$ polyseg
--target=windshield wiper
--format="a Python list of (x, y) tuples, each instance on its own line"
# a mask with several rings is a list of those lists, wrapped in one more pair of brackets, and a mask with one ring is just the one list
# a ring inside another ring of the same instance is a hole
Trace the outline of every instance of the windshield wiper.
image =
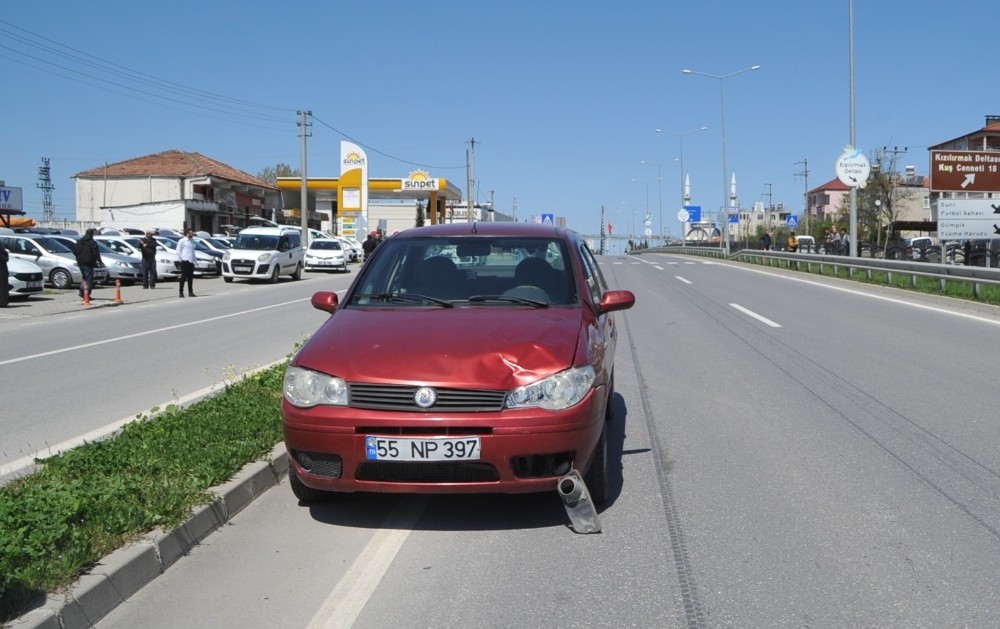
[(468, 302), (480, 302), (495, 301), (528, 305), (536, 307), (546, 307), (550, 306), (547, 302), (509, 295), (473, 295), (468, 298)]
[(368, 298), (374, 301), (394, 302), (423, 303), (430, 302), (441, 306), (451, 308), (455, 306), (452, 302), (442, 299), (429, 296), (409, 293), (405, 294), (395, 293), (379, 293), (375, 294), (361, 294), (353, 296), (356, 304), (358, 299)]

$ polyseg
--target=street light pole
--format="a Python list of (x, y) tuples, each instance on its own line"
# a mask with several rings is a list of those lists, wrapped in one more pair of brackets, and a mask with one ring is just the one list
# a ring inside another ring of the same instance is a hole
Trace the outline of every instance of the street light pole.
[(724, 100), (724, 79), (747, 72), (757, 70), (762, 66), (758, 65), (754, 65), (749, 67), (723, 75), (715, 75), (687, 69), (682, 70), (682, 73), (689, 75), (698, 75), (718, 79), (720, 86), (720, 105), (722, 129), (722, 154), (723, 176), (723, 195), (722, 200), (725, 213), (724, 221), (722, 227), (722, 231), (724, 239), (724, 251), (727, 257), (729, 253), (728, 230), (728, 205), (727, 201), (728, 175), (726, 144), (726, 134)]
[[(659, 128), (655, 129), (655, 133), (664, 133), (678, 137), (679, 141), (680, 159), (680, 198), (681, 202), (679, 210), (684, 208), (686, 199), (684, 190), (685, 184), (685, 177), (683, 151), (683, 137), (696, 132), (708, 130), (706, 126), (701, 127), (682, 132), (676, 132), (664, 130)], [(685, 246), (687, 234), (682, 225), (682, 246)]]

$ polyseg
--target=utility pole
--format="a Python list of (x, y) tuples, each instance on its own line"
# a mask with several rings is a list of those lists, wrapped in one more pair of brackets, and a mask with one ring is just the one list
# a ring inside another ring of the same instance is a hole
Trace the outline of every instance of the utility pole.
[(307, 174), (307, 143), (306, 139), (309, 135), (308, 128), (312, 124), (307, 122), (307, 116), (312, 116), (311, 111), (305, 110), (297, 111), (300, 117), (298, 125), (300, 129), (301, 167), (300, 212), (301, 238), (303, 250), (307, 249), (309, 243), (308, 220), (308, 197)]
[(54, 185), (52, 184), (50, 166), (50, 159), (46, 157), (41, 157), (43, 165), (38, 168), (38, 177), (39, 183), (35, 185), (43, 191), (43, 221), (54, 221), (54, 207), (52, 199), (52, 190), (54, 190)]
[(467, 222), (474, 222), (475, 191), (474, 188), (474, 151), (476, 142), (474, 138), (470, 138), (470, 151), (467, 151), (467, 187), (468, 191), (467, 212)]
[(802, 171), (794, 174), (795, 177), (803, 177), (805, 189), (804, 192), (804, 207), (805, 229), (806, 234), (810, 233), (809, 229), (810, 211), (808, 195), (808, 162), (806, 158), (798, 162), (795, 162), (795, 165), (802, 165)]

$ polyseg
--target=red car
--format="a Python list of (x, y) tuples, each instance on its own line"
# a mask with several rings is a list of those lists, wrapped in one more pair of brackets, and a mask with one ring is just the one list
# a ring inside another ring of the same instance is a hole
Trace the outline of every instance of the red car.
[(296, 354), (285, 376), (283, 410), (284, 436), (291, 463), (289, 477), (294, 494), (303, 502), (323, 500), (330, 492), (517, 493), (555, 490), (559, 479), (573, 468), (585, 476), (592, 497), (597, 503), (608, 499), (606, 424), (612, 416), (613, 360), (617, 335), (614, 312), (634, 305), (633, 292), (609, 289), (597, 263), (581, 236), (567, 229), (525, 223), (459, 223), (410, 229), (383, 241), (341, 300), (333, 292), (317, 292), (311, 304), (333, 315)]

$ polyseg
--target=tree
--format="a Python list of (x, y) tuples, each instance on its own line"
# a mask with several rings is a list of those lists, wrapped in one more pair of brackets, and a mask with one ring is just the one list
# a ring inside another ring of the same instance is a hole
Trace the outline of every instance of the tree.
[(423, 205), (421, 202), (417, 202), (416, 207), (416, 213), (415, 226), (420, 227), (424, 226), (425, 222), (425, 210)]
[(301, 171), (297, 169), (292, 169), (288, 164), (282, 163), (277, 163), (274, 167), (268, 166), (259, 171), (255, 177), (270, 184), (275, 185), (278, 177), (301, 177)]
[[(857, 192), (857, 206), (858, 230), (861, 237), (857, 240), (875, 240), (875, 249), (881, 249), (888, 238), (889, 226), (899, 219), (903, 207), (919, 193), (919, 189), (903, 185), (901, 174), (897, 170), (897, 162), (899, 151), (890, 150), (886, 146), (874, 150), (870, 158), (871, 166), (871, 173), (864, 188), (859, 188)], [(843, 216), (847, 216), (849, 209), (849, 197), (845, 196), (842, 202), (840, 210)]]

